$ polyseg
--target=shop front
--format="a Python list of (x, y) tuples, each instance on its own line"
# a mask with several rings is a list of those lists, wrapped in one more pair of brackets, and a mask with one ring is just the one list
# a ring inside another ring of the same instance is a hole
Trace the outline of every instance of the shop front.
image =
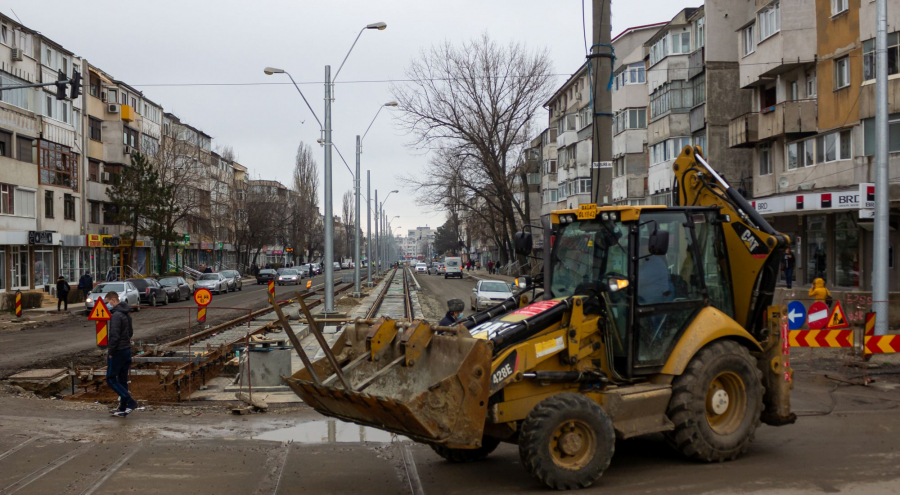
[[(751, 203), (770, 223), (775, 229), (788, 235), (792, 241), (792, 248), (795, 258), (794, 285), (809, 287), (817, 277), (823, 279), (827, 287), (843, 290), (871, 290), (871, 264), (869, 260), (872, 249), (872, 202), (867, 200), (874, 195), (872, 184), (862, 184), (857, 189), (838, 191), (807, 192), (803, 191), (785, 195), (757, 199)], [(897, 224), (900, 219), (900, 211), (891, 209), (891, 258), (890, 269), (893, 270), (893, 246), (898, 240)], [(891, 275), (890, 290), (900, 290), (900, 280)], [(785, 285), (784, 272), (780, 272), (780, 283)]]
[(10, 291), (31, 289), (32, 272), (31, 261), (32, 249), (29, 245), (29, 231), (14, 231), (0, 231), (0, 293)]

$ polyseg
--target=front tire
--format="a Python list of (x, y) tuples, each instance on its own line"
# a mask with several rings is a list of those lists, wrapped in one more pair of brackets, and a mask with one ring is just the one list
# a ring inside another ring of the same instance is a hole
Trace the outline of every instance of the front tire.
[(759, 424), (763, 405), (762, 372), (757, 368), (756, 361), (745, 347), (733, 341), (719, 341), (706, 346), (695, 355), (682, 375), (675, 379), (667, 414), (675, 426), (674, 430), (666, 433), (668, 444), (689, 458), (710, 462), (719, 462), (735, 459), (746, 452)]
[(451, 463), (464, 463), (480, 461), (488, 457), (500, 444), (500, 440), (490, 437), (483, 437), (481, 446), (475, 449), (462, 449), (450, 448), (443, 445), (433, 444), (428, 445), (440, 456)]
[(560, 393), (543, 400), (530, 412), (522, 424), (519, 435), (519, 450), (521, 460), (526, 469), (542, 484), (556, 490), (585, 488), (593, 484), (603, 473), (610, 463), (615, 449), (615, 432), (611, 421), (603, 408), (586, 396), (578, 393)]

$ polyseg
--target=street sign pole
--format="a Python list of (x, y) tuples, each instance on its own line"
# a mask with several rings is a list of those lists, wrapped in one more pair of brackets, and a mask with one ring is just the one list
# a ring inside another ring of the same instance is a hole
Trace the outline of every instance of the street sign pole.
[(361, 143), (360, 136), (356, 135), (356, 171), (354, 179), (355, 185), (355, 212), (354, 233), (355, 237), (354, 262), (354, 290), (353, 297), (361, 297), (360, 282), (360, 233), (361, 227), (360, 216), (361, 212), (360, 203), (360, 165)]
[(889, 156), (888, 99), (887, 9), (887, 0), (876, 0), (876, 9), (875, 68), (876, 72), (875, 103), (875, 205), (872, 283), (872, 311), (877, 314), (874, 332), (876, 336), (886, 335), (888, 330), (889, 314), (889, 244), (889, 220), (890, 216), (888, 160)]
[(325, 203), (324, 208), (325, 221), (324, 230), (324, 265), (324, 276), (325, 305), (324, 314), (334, 313), (334, 238), (332, 184), (332, 118), (331, 103), (332, 95), (331, 68), (329, 64), (325, 66), (325, 84), (324, 151), (325, 155), (324, 162), (324, 199)]
[(373, 287), (372, 278), (372, 250), (371, 248), (373, 239), (371, 233), (371, 218), (372, 214), (371, 207), (371, 171), (367, 169), (367, 223), (366, 246), (367, 270), (367, 287)]

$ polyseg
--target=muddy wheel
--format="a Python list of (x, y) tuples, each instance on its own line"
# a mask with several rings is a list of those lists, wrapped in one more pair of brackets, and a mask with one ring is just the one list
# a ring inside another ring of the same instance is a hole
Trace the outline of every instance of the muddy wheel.
[(439, 455), (446, 460), (453, 463), (465, 463), (479, 461), (488, 457), (499, 445), (501, 441), (490, 437), (484, 437), (482, 441), (482, 446), (475, 449), (461, 449), (449, 448), (443, 445), (435, 444), (430, 444), (430, 447)]
[(585, 488), (593, 484), (610, 464), (615, 448), (615, 432), (611, 421), (603, 409), (595, 402), (582, 394), (572, 393), (562, 393), (550, 397), (541, 402), (531, 411), (522, 424), (519, 435), (519, 446), (520, 458), (526, 469), (540, 482), (550, 488), (559, 490)]
[(735, 459), (746, 451), (760, 422), (760, 416), (763, 409), (763, 391), (761, 371), (757, 368), (755, 358), (751, 356), (746, 348), (733, 341), (720, 341), (707, 346), (696, 354), (683, 374), (675, 379), (667, 414), (676, 427), (666, 434), (667, 441), (674, 448), (689, 458), (710, 462), (719, 462)]

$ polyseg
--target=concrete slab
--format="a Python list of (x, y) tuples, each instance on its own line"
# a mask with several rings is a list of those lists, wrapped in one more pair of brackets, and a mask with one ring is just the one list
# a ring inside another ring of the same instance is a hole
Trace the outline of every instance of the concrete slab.
[(97, 490), (96, 494), (132, 492), (167, 495), (178, 493), (254, 493), (268, 475), (267, 465), (270, 457), (276, 455), (280, 445), (273, 443), (267, 444), (246, 440), (210, 440), (206, 441), (157, 441), (142, 448), (135, 454)]
[(44, 439), (38, 439), (28, 443), (10, 455), (0, 460), (0, 492), (5, 493), (7, 489), (14, 489), (18, 483), (33, 473), (45, 467), (54, 461), (70, 453), (81, 446), (76, 442), (67, 442)]
[(86, 493), (95, 485), (102, 484), (102, 479), (105, 474), (115, 469), (115, 465), (125, 456), (135, 451), (137, 445), (122, 443), (92, 443), (70, 460), (39, 477), (16, 493), (23, 495), (42, 495), (50, 493)]
[(368, 495), (392, 495), (410, 493), (409, 483), (401, 478), (398, 463), (400, 455), (392, 445), (370, 446), (359, 444), (351, 444), (307, 446), (292, 443), (284, 470), (276, 494), (301, 494), (357, 495), (364, 493)]

